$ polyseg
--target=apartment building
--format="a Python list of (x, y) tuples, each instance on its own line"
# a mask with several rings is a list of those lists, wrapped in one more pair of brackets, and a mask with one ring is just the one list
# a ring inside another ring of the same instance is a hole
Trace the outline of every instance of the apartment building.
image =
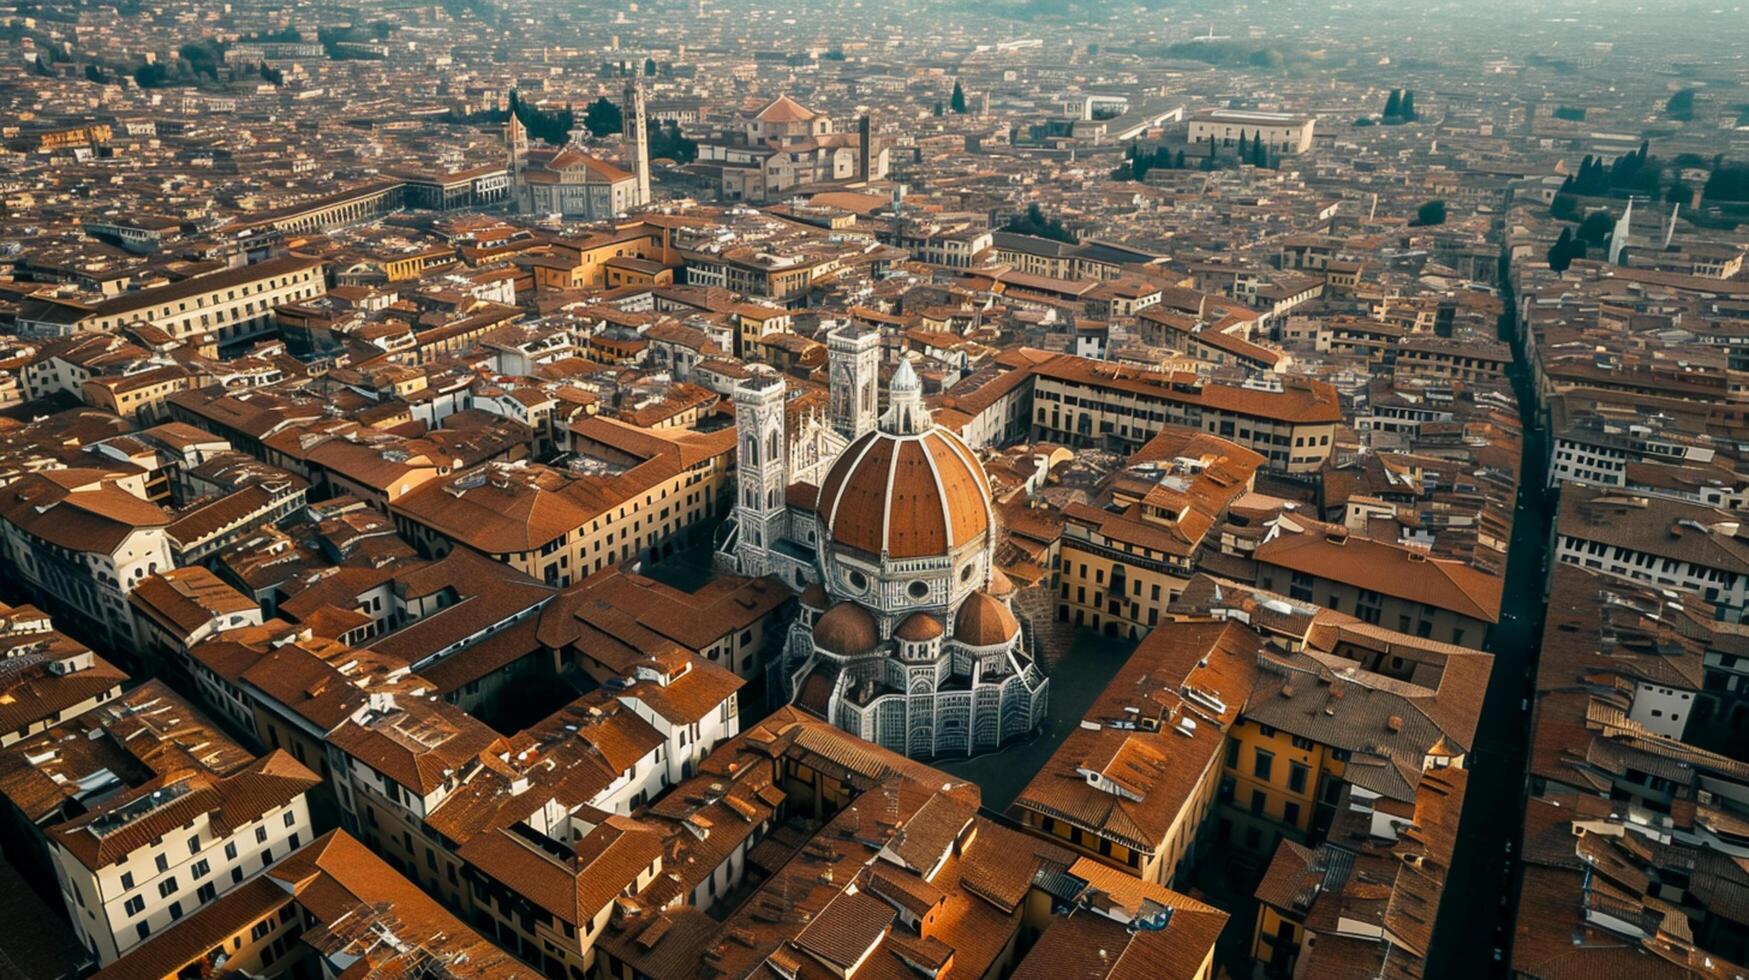
[(57, 882), (79, 941), (104, 965), (251, 878), (313, 836), (306, 794), (318, 784), (318, 776), (281, 751), (257, 758), (155, 679), (43, 732), (18, 741), (0, 753), (0, 787), (12, 822), (6, 845), (10, 860)]
[(145, 577), (174, 567), (168, 529), (172, 519), (163, 509), (128, 490), (102, 470), (66, 469), (26, 475), (10, 485), (0, 505), (0, 533), (8, 566), (56, 611), (77, 617), (115, 649), (130, 650), (136, 646), (128, 595)]
[(32, 606), (0, 604), (0, 748), (4, 748), (70, 718), (75, 717), (119, 695), (127, 675), (78, 642), (55, 628), (49, 616)]
[(1205, 821), (1213, 809), (1221, 775), (1226, 730), (1236, 721), (1255, 679), (1260, 637), (1240, 622), (1166, 623), (1150, 632), (1060, 746), (1010, 806), (1009, 815), (1032, 833), (1145, 881), (1169, 887), (1191, 866)]
[(1564, 497), (1556, 523), (1554, 560), (1629, 580), (1693, 593), (1719, 610), (1720, 617), (1735, 623), (1749, 619), (1749, 537), (1738, 514), (1686, 502), (1601, 488), (1573, 486)]
[(1255, 373), (1285, 371), (1292, 364), (1292, 357), (1287, 352), (1252, 342), (1246, 335), (1257, 321), (1228, 317), (1216, 322), (1206, 322), (1195, 317), (1171, 311), (1147, 310), (1138, 317), (1137, 332), (1144, 342), (1178, 350), (1201, 362), (1218, 366), (1234, 365)]
[(1036, 436), (1072, 446), (1134, 452), (1168, 424), (1186, 426), (1219, 436), (1264, 456), (1268, 469), (1293, 474), (1314, 474), (1330, 455), (1332, 440), (1343, 416), (1335, 389), (1324, 382), (1292, 377), (1282, 378), (1278, 386), (1240, 387), (1205, 382), (1193, 376), (1141, 370), (1068, 355), (1028, 352), (1035, 358), (1033, 425)]
[[(191, 277), (175, 283), (119, 295), (92, 306), (79, 308), (48, 332), (57, 336), (77, 331), (111, 333), (129, 324), (144, 323), (153, 325), (179, 341), (220, 346), (238, 343), (269, 331), (274, 324), (273, 311), (276, 306), (312, 299), (326, 293), (323, 261), (296, 256), (285, 256), (235, 268)], [(51, 326), (46, 319), (28, 324), (21, 318), (20, 329)]]
[(435, 969), (458, 980), (535, 980), (539, 975), (487, 941), (345, 832), (332, 830), (291, 853), (269, 869), (188, 918), (180, 927), (138, 946), (95, 976), (94, 980), (176, 980), (222, 970), (252, 977), (305, 976), (338, 977), (358, 972), (370, 976), (416, 975)]
[(594, 949), (621, 897), (639, 893), (663, 875), (666, 858), (661, 835), (631, 814), (669, 787), (693, 776), (709, 751), (739, 730), (734, 693), (741, 683), (726, 671), (677, 651), (670, 657), (648, 659), (623, 683), (594, 692), (516, 736), (515, 744), (444, 702), (417, 698), (371, 699), (330, 734), (328, 741), (344, 825), (397, 869), (451, 907), (464, 909), (477, 928), (548, 976), (586, 977), (594, 965)]
[(1530, 712), (1529, 793), (1523, 812), (1525, 848), (1511, 958), (1515, 975), (1544, 979), (1577, 969), (1596, 976), (1627, 963), (1645, 975), (1686, 979), (1741, 965), (1749, 916), (1728, 897), (1749, 886), (1749, 874), (1742, 868), (1743, 836), (1735, 831), (1749, 793), (1749, 765), (1743, 758), (1746, 711), (1726, 663), (1744, 661), (1744, 627), (1716, 619), (1717, 611), (1698, 597), (1565, 563), (1554, 569)]
[(1502, 343), (1419, 335), (1404, 338), (1398, 342), (1394, 368), (1400, 377), (1414, 377), (1477, 384), (1504, 383), (1512, 358), (1510, 348)]
[(129, 594), (129, 604), (134, 615), (141, 652), (163, 663), (171, 662), (219, 631), (262, 624), (262, 611), (257, 602), (238, 591), (203, 565), (172, 569), (146, 578)]
[(1420, 549), (1350, 533), (1346, 527), (1322, 524), (1284, 515), (1275, 519), (1252, 554), (1257, 566), (1256, 586), (1413, 636), (1478, 650), (1483, 648), (1489, 626), (1499, 621), (1504, 585), (1500, 577), (1458, 560), (1435, 558)]
[(679, 976), (703, 966), (721, 976), (747, 976), (763, 971), (796, 976), (896, 976), (952, 970), (974, 976), (1050, 977), (1072, 975), (1092, 947), (1149, 967), (1149, 975), (1167, 980), (1202, 980), (1213, 975), (1213, 942), (1228, 917), (1207, 905), (1078, 854), (1057, 840), (1020, 832), (978, 814), (978, 786), (872, 745), (787, 706), (706, 760), (715, 781), (760, 790), (731, 807), (741, 815), (708, 835), (737, 845), (749, 836), (742, 821), (803, 819), (813, 831), (793, 836), (773, 832), (749, 852), (749, 863), (765, 859), (766, 876), (715, 916), (710, 905), (668, 901), (676, 887), (655, 887), (627, 899), (595, 946), (601, 976)]
[(1168, 603), (1175, 600), (1198, 569), (1199, 559), (1211, 532), (1216, 533), (1233, 502), (1253, 488), (1264, 457), (1232, 442), (1192, 429), (1168, 424), (1103, 483), (1095, 499), (1085, 503), (1072, 502), (1063, 507), (1063, 529), (1058, 553), (1057, 618), (1113, 636), (1138, 638), (1160, 622)]
[(1256, 662), (1256, 680), (1227, 734), (1212, 844), (1269, 856), (1279, 841), (1323, 840), (1336, 822), (1365, 811), (1370, 828), (1381, 831), (1392, 821), (1405, 822), (1404, 808), (1413, 806), (1426, 774), (1467, 763), (1493, 660), (1491, 655), (1394, 631), (1276, 594), (1201, 577), (1174, 610), (1186, 618), (1245, 622), (1267, 641)]
[(1353, 786), (1346, 787), (1327, 841), (1313, 847), (1281, 840), (1254, 893), (1258, 907), (1250, 938), (1250, 956), (1268, 976), (1383, 975), (1393, 971), (1420, 976), (1426, 969), (1437, 917), (1425, 911), (1426, 896), (1431, 896), (1436, 910), (1452, 865), (1469, 775), (1466, 769), (1447, 767), (1423, 773), (1412, 802), (1379, 819), (1380, 809)]
[(102, 806), (49, 832), (49, 846), (77, 934), (104, 964), (270, 866), (274, 860), (314, 837), (305, 794), (318, 783), (318, 776), (278, 750), (243, 769), (218, 778), (202, 774), (168, 774), (106, 801)]
[(566, 471), (538, 464), (490, 464), (429, 482), (391, 505), (397, 528), (422, 554), (436, 557), (460, 545), (506, 563), (540, 581), (564, 587), (604, 568), (639, 558), (661, 556), (679, 549), (704, 521), (723, 512), (736, 433), (730, 427), (711, 432), (643, 430), (615, 420), (591, 416), (573, 422), (569, 434), (576, 459)]
[(553, 603), (553, 610), (543, 616), (540, 632), (541, 643), (600, 683), (625, 674), (635, 658), (657, 655), (674, 646), (751, 682), (764, 678), (765, 652), (782, 640), (780, 613), (793, 594), (774, 579), (719, 575), (695, 591), (687, 592), (614, 566), (592, 574), (565, 590)]

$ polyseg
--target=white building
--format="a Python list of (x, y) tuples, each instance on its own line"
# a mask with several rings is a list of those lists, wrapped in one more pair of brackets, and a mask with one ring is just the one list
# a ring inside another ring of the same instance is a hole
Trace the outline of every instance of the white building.
[(164, 510), (96, 470), (66, 469), (28, 475), (10, 485), (0, 507), (0, 549), (11, 569), (55, 607), (84, 620), (92, 631), (101, 630), (110, 648), (131, 649), (135, 643), (133, 619), (127, 596), (145, 577), (174, 568), (167, 529), (171, 518)]
[(1311, 148), (1315, 122), (1312, 118), (1276, 113), (1219, 109), (1209, 109), (1195, 113), (1189, 118), (1188, 141), (1192, 143), (1204, 143), (1213, 138), (1220, 146), (1236, 146), (1242, 134), (1249, 144), (1260, 137), (1271, 151), (1286, 154), (1304, 153)]

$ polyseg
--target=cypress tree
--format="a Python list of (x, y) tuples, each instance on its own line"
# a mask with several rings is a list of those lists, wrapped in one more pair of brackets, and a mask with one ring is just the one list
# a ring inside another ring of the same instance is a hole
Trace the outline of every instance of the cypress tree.
[(1572, 245), (1572, 236), (1570, 228), (1563, 228), (1560, 236), (1547, 252), (1547, 262), (1553, 272), (1562, 273), (1569, 267), (1572, 259), (1571, 249)]
[(1389, 95), (1383, 113), (1384, 117), (1389, 118), (1401, 115), (1402, 104), (1401, 101), (1401, 90), (1393, 89)]
[(1409, 121), (1414, 121), (1417, 117), (1414, 105), (1413, 94), (1412, 90), (1404, 90), (1400, 108), (1402, 117)]

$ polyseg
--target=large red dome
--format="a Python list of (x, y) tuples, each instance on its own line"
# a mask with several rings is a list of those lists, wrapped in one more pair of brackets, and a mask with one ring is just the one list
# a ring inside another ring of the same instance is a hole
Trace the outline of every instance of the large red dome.
[(986, 475), (968, 447), (945, 429), (935, 428), (919, 434), (896, 434), (879, 429), (865, 433), (843, 450), (822, 484), (817, 508), (828, 541), (872, 556), (905, 559), (947, 555), (991, 531), (990, 491)]

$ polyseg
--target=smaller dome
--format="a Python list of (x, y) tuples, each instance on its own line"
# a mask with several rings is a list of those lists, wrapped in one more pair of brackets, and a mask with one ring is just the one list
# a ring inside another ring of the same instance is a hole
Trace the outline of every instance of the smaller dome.
[(846, 601), (839, 603), (820, 617), (813, 630), (814, 643), (821, 649), (840, 656), (855, 656), (872, 651), (879, 644), (879, 633), (871, 613), (854, 603)]
[(1006, 605), (986, 591), (977, 591), (967, 597), (960, 607), (955, 619), (954, 640), (971, 647), (988, 647), (1004, 644), (1013, 639), (1020, 629), (1018, 622)]
[(801, 604), (816, 611), (822, 611), (830, 606), (830, 600), (824, 588), (817, 582), (813, 582), (806, 587), (800, 597)]
[(1015, 586), (1011, 579), (999, 568), (992, 568), (988, 590), (991, 595), (1000, 598), (1005, 598), (1013, 595), (1015, 591)]
[(894, 633), (898, 638), (907, 642), (926, 642), (943, 637), (945, 630), (939, 619), (924, 612), (917, 612), (908, 617)]

